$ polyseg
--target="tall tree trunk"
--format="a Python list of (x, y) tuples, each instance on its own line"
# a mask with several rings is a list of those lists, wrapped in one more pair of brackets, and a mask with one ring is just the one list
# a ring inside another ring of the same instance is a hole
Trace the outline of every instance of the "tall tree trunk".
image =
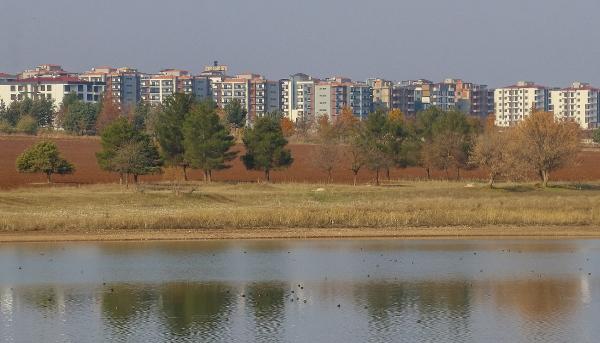
[(270, 171), (269, 169), (265, 169), (265, 178), (268, 183), (270, 180)]
[(47, 184), (53, 183), (52, 182), (51, 177), (52, 173), (51, 172), (47, 172), (46, 174), (47, 180)]
[(353, 171), (353, 185), (356, 186), (357, 182), (357, 177), (358, 171)]
[(328, 183), (331, 183), (332, 181), (332, 171), (330, 168), (328, 171)]
[(542, 171), (541, 172), (542, 181), (542, 185), (545, 189), (546, 188), (549, 180), (549, 171), (544, 171), (546, 170)]
[(376, 185), (379, 186), (380, 184), (379, 177), (379, 173), (380, 169), (378, 168), (376, 168)]
[(386, 177), (389, 182), (390, 179), (390, 169), (388, 166), (386, 169)]
[(428, 166), (427, 168), (425, 168), (427, 175), (427, 180), (431, 180), (430, 169)]
[(460, 167), (457, 167), (457, 181), (460, 180)]
[(207, 182), (208, 180), (208, 174), (207, 170), (204, 170), (203, 173), (204, 178), (204, 182)]
[(207, 170), (208, 182), (211, 183), (212, 181), (212, 175), (211, 170)]
[(119, 173), (119, 184), (122, 185), (123, 185), (124, 180), (123, 179), (123, 173)]
[(445, 168), (445, 172), (446, 180), (449, 180), (449, 177), (448, 168)]
[(184, 181), (188, 181), (187, 171), (187, 167), (188, 166), (184, 165), (181, 167), (183, 168), (184, 180)]
[(133, 174), (134, 184), (136, 184), (137, 186), (138, 182), (138, 174)]
[(494, 184), (495, 176), (492, 174), (491, 173), (488, 181), (488, 185), (490, 189), (493, 189), (494, 188)]
[(127, 189), (129, 185), (129, 173), (125, 173), (125, 183)]

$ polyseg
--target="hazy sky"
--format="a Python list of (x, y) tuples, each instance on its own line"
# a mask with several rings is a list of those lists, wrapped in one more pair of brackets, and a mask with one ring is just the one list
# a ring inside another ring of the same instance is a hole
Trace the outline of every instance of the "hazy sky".
[(592, 0), (289, 0), (0, 0), (0, 71), (15, 72), (44, 63), (62, 64), (68, 71), (83, 71), (97, 65), (132, 66), (146, 72), (153, 72), (169, 67), (198, 71), (215, 59), (229, 66), (232, 73), (250, 71), (263, 74), (272, 79), (279, 79), (296, 72), (303, 72), (316, 76), (343, 75), (359, 80), (369, 77), (383, 77), (394, 80), (425, 78), (437, 81), (447, 77), (455, 77), (496, 86), (508, 85), (522, 78), (551, 86), (563, 86), (574, 80), (588, 81), (600, 87), (600, 1)]

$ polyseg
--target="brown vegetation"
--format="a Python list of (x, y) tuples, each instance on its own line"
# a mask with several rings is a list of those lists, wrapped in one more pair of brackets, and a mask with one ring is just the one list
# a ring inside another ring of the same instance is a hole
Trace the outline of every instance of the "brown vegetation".
[[(60, 183), (70, 183), (85, 184), (118, 182), (119, 178), (117, 174), (100, 171), (94, 154), (100, 150), (100, 140), (96, 137), (47, 137), (56, 143), (63, 156), (75, 165), (76, 171), (73, 175), (57, 176), (54, 181)], [(15, 163), (17, 156), (42, 138), (27, 136), (0, 136), (0, 188), (13, 188), (34, 183), (45, 183), (44, 175), (20, 174), (16, 171)], [(291, 144), (290, 147), (295, 161), (289, 169), (272, 173), (272, 180), (276, 182), (308, 182), (312, 183), (325, 182), (327, 178), (327, 173), (314, 167), (313, 159), (318, 146), (311, 144)], [(600, 180), (600, 149), (587, 149), (578, 154), (576, 161), (571, 167), (561, 169), (553, 173), (553, 179), (559, 181), (589, 181)], [(256, 181), (262, 179), (262, 172), (247, 171), (237, 158), (233, 163), (232, 168), (214, 173), (213, 179), (217, 181)], [(336, 183), (352, 183), (354, 174), (351, 169), (351, 158), (345, 158), (333, 169), (333, 177)], [(427, 171), (419, 166), (400, 169), (391, 169), (391, 179), (427, 179)], [(139, 178), (141, 182), (172, 180), (180, 174), (168, 170), (162, 175), (144, 176)], [(461, 179), (488, 179), (488, 174), (480, 169), (461, 172)], [(375, 173), (362, 167), (357, 176), (357, 183), (373, 182)], [(191, 180), (202, 180), (202, 172), (194, 170), (190, 174)], [(445, 178), (443, 171), (431, 170), (431, 178)], [(244, 152), (243, 146), (236, 146), (235, 150), (239, 150), (241, 156)], [(455, 178), (457, 174), (451, 173), (450, 177)]]

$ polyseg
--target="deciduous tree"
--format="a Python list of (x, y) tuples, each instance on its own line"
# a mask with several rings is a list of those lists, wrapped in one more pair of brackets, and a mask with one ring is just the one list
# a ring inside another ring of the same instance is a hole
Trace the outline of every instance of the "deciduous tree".
[(560, 121), (555, 119), (553, 113), (548, 112), (535, 111), (528, 116), (516, 127), (515, 138), (519, 143), (518, 157), (527, 165), (536, 172), (540, 179), (542, 187), (546, 187), (552, 172), (573, 162), (580, 150), (580, 130), (578, 125), (571, 121)]
[(57, 147), (53, 142), (47, 141), (43, 141), (38, 143), (26, 150), (17, 158), (16, 163), (17, 170), (22, 173), (44, 173), (47, 178), (47, 182), (52, 183), (52, 174), (68, 174), (73, 173), (75, 169), (73, 165), (59, 155), (60, 153)]

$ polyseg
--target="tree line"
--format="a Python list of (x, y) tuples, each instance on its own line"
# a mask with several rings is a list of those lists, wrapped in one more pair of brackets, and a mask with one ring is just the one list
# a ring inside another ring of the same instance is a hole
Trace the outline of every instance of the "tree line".
[[(332, 183), (336, 168), (344, 168), (353, 172), (355, 185), (360, 170), (367, 169), (373, 171), (375, 184), (379, 185), (383, 176), (388, 178), (393, 168), (422, 167), (430, 179), (434, 170), (441, 171), (448, 179), (452, 173), (459, 179), (461, 171), (479, 167), (487, 172), (490, 187), (499, 179), (516, 180), (538, 177), (542, 186), (546, 186), (552, 172), (573, 162), (579, 149), (580, 133), (576, 123), (556, 120), (551, 113), (535, 111), (514, 128), (498, 128), (493, 125), (493, 117), (487, 121), (456, 111), (443, 111), (434, 107), (418, 113), (415, 117), (406, 117), (398, 110), (378, 109), (360, 121), (349, 108), (344, 108), (334, 120), (324, 116), (311, 120), (303, 118), (293, 122), (279, 113), (272, 113), (253, 119), (250, 126), (244, 107), (238, 102), (230, 102), (222, 110), (211, 100), (199, 101), (191, 95), (175, 94), (159, 106), (141, 104), (125, 112), (112, 101), (104, 101), (97, 105), (84, 103), (73, 97), (66, 98), (60, 108), (58, 117), (65, 129), (77, 134), (100, 133), (102, 149), (96, 156), (102, 170), (119, 173), (121, 180), (127, 183), (131, 174), (135, 183), (139, 176), (162, 172), (164, 166), (179, 168), (187, 181), (189, 169), (202, 170), (205, 181), (210, 182), (214, 172), (228, 168), (238, 156), (248, 170), (264, 171), (265, 179), (269, 181), (271, 171), (289, 167), (294, 160), (287, 146), (289, 137), (316, 142), (311, 162), (313, 167), (327, 174), (328, 181)], [(237, 141), (243, 143), (245, 151), (244, 155), (234, 149)], [(69, 168), (55, 168), (56, 173), (68, 172)], [(35, 169), (23, 167), (20, 171), (31, 171)]]

